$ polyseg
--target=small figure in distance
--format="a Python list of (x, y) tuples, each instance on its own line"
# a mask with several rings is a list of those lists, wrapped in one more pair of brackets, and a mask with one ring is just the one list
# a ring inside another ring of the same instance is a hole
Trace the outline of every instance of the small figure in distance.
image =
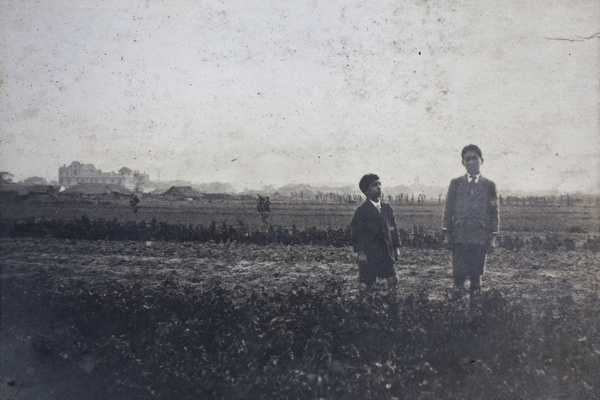
[(258, 199), (257, 210), (261, 217), (262, 222), (266, 225), (268, 225), (268, 218), (270, 214), (271, 210), (270, 207), (270, 200), (269, 196), (264, 197), (260, 195), (258, 195)]
[(382, 201), (382, 189), (379, 177), (374, 174), (367, 174), (360, 179), (359, 188), (367, 198), (355, 211), (351, 224), (354, 251), (357, 252), (357, 260), (359, 268), (359, 281), (365, 284), (367, 292), (371, 292), (377, 278), (386, 279), (388, 283), (388, 292), (391, 296), (395, 295), (398, 281), (393, 262), (399, 258), (399, 249), (401, 245), (396, 222), (393, 211), (390, 205)]
[(130, 206), (133, 212), (136, 213), (138, 212), (138, 206), (140, 202), (140, 196), (137, 194), (139, 193), (133, 193), (130, 198)]
[(480, 168), (484, 161), (481, 150), (475, 145), (468, 145), (461, 151), (462, 165), (466, 168), (467, 174), (454, 179), (450, 183), (444, 208), (442, 228), (444, 237), (444, 247), (452, 250), (453, 298), (461, 298), (466, 292), (464, 285), (467, 278), (470, 278), (470, 299), (474, 300), (481, 291), (481, 277), (484, 272), (487, 253), (493, 251), (499, 228), (499, 218), (498, 197), (495, 183), (481, 176)]

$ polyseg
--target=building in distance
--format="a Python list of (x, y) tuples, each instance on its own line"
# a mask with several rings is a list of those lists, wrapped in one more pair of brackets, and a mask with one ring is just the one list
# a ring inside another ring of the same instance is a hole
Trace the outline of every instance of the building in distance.
[(118, 172), (104, 172), (100, 169), (96, 169), (93, 164), (83, 164), (77, 161), (73, 161), (69, 166), (64, 165), (59, 168), (59, 184), (64, 187), (67, 188), (80, 184), (89, 184), (93, 183), (102, 184), (114, 184), (122, 186), (128, 189), (136, 191), (149, 183), (149, 178), (148, 174), (138, 172), (125, 167), (121, 168)]
[(171, 200), (199, 200), (203, 198), (203, 194), (195, 190), (189, 186), (172, 186), (171, 188), (162, 194), (162, 197)]

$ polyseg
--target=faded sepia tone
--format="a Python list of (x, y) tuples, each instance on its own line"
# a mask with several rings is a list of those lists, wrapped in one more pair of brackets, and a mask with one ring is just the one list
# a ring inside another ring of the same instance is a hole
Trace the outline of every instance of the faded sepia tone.
[[(600, 3), (596, 1), (278, 1), (0, 0), (0, 193), (0, 399), (239, 398), (361, 399), (366, 398), (600, 398), (600, 207)], [(460, 152), (469, 143), (482, 149), (481, 175), (496, 184), (501, 226), (488, 257), (479, 301), (452, 297), (451, 252), (443, 247), (442, 216), (450, 180), (466, 175)], [(377, 173), (384, 189), (382, 199), (393, 210), (402, 246), (394, 267), (398, 280), (397, 293), (376, 282), (369, 294), (362, 291), (349, 221), (365, 198), (357, 182), (366, 173)]]

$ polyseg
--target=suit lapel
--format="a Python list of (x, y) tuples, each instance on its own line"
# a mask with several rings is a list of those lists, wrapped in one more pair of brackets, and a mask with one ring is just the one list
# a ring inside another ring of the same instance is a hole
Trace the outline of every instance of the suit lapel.
[(460, 184), (460, 190), (464, 195), (468, 197), (471, 196), (468, 178), (468, 176), (466, 175), (461, 179)]
[(484, 179), (481, 175), (479, 179), (479, 180), (474, 189), (472, 195), (474, 198), (480, 196), (484, 191)]
[(484, 178), (480, 175), (478, 183), (475, 186), (472, 194), (471, 192), (469, 180), (468, 175), (464, 175), (460, 183), (460, 187), (461, 191), (465, 193), (467, 197), (471, 198), (475, 198), (481, 195), (484, 191)]
[(377, 208), (370, 200), (366, 200), (368, 201), (370, 206), (371, 212), (376, 214), (377, 215), (381, 215), (380, 211)]
[(383, 203), (381, 203), (381, 213), (374, 204), (368, 199), (367, 199), (369, 211), (371, 213), (381, 222), (379, 223), (384, 223), (385, 219), (383, 207)]
[(388, 215), (385, 209), (384, 204), (385, 203), (381, 202), (381, 211), (380, 213), (378, 212), (380, 214), (380, 218), (381, 218), (383, 222), (387, 224), (388, 220)]

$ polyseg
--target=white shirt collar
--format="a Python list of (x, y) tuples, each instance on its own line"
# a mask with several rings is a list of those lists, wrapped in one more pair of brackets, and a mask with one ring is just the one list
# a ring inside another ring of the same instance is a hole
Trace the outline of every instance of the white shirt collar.
[(481, 175), (481, 174), (474, 175), (468, 174), (467, 173), (467, 178), (469, 183), (471, 181), (471, 177), (474, 176), (475, 182), (478, 183), (480, 179)]
[(375, 202), (370, 199), (369, 200), (376, 208), (380, 209), (381, 207), (381, 200), (380, 198), (378, 202)]

